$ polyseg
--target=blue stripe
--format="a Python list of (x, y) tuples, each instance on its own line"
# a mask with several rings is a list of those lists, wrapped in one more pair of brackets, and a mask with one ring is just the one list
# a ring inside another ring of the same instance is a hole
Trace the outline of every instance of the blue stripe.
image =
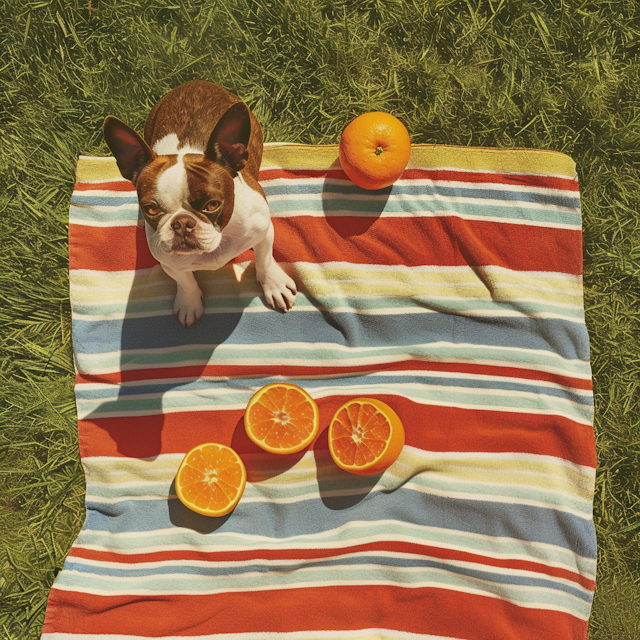
[[(389, 192), (385, 190), (377, 196), (382, 200), (397, 195), (458, 197), (510, 201), (516, 201), (575, 208), (580, 208), (580, 197), (576, 194), (564, 194), (560, 195), (527, 191), (499, 189), (483, 189), (478, 187), (442, 186), (436, 186), (432, 184), (409, 185), (395, 183)], [(293, 184), (272, 185), (267, 182), (262, 186), (267, 196), (316, 194), (320, 196), (334, 194), (358, 196), (364, 193), (372, 194), (352, 185), (341, 185), (328, 183), (298, 184), (288, 180)], [(349, 203), (349, 207), (359, 203), (353, 200), (343, 201)], [(319, 199), (325, 205), (329, 203), (328, 199)], [(527, 189), (518, 184), (516, 188)], [(408, 205), (407, 201), (401, 204)]]
[[(580, 208), (580, 197), (576, 195), (558, 195), (524, 191), (492, 190), (470, 187), (437, 187), (429, 184), (417, 185), (406, 185), (394, 184), (390, 192), (385, 191), (378, 196), (382, 200), (386, 200), (389, 195), (396, 195), (458, 197), (523, 202), (574, 208)], [(322, 195), (334, 194), (360, 196), (364, 191), (353, 185), (335, 185), (326, 186), (322, 184), (301, 185), (297, 184), (275, 185), (265, 184), (264, 189), (266, 196), (315, 194)], [(71, 205), (92, 206), (117, 206), (125, 204), (139, 205), (137, 194), (117, 197), (82, 193), (74, 193), (71, 200)], [(297, 201), (299, 206), (305, 206), (314, 202), (325, 208), (333, 202), (339, 202), (341, 209), (365, 205), (367, 201), (324, 199), (311, 201)], [(412, 203), (405, 201), (398, 203), (405, 207)], [(372, 204), (372, 209), (379, 211), (379, 208)], [(369, 201), (375, 204), (375, 198)], [(371, 191), (365, 193), (371, 196)]]
[(131, 568), (126, 570), (108, 565), (90, 565), (74, 562), (72, 557), (68, 558), (64, 568), (86, 574), (124, 578), (150, 577), (175, 574), (217, 577), (224, 577), (256, 572), (266, 574), (287, 572), (292, 573), (297, 570), (330, 567), (343, 568), (352, 567), (356, 568), (360, 565), (376, 565), (383, 575), (386, 567), (399, 568), (441, 569), (458, 575), (500, 584), (544, 588), (558, 590), (575, 596), (590, 604), (593, 596), (572, 585), (553, 581), (535, 576), (527, 576), (504, 574), (466, 567), (462, 567), (442, 561), (426, 559), (416, 555), (410, 558), (398, 557), (376, 556), (369, 555), (362, 557), (339, 557), (309, 562), (279, 564), (277, 560), (264, 564), (218, 567), (214, 561), (205, 566), (169, 565), (140, 569)]
[(126, 500), (111, 504), (87, 501), (87, 515), (83, 531), (101, 531), (114, 533), (147, 532), (175, 527), (176, 535), (184, 527), (196, 530), (215, 525), (218, 532), (258, 535), (278, 539), (298, 535), (312, 534), (340, 527), (354, 521), (376, 522), (382, 520), (391, 520), (497, 537), (506, 537), (555, 545), (589, 558), (596, 558), (596, 545), (593, 521), (549, 508), (437, 496), (401, 488), (394, 491), (370, 493), (359, 502), (353, 505), (353, 496), (348, 496), (303, 500), (292, 504), (240, 502), (227, 520), (209, 518), (190, 511), (176, 499), (148, 500)]
[[(420, 376), (408, 374), (395, 376), (357, 374), (351, 376), (300, 380), (296, 382), (308, 390), (329, 386), (335, 388), (356, 385), (361, 386), (370, 385), (417, 384), (425, 387), (434, 386), (442, 386), (455, 388), (491, 390), (509, 390), (532, 393), (541, 396), (548, 396), (565, 399), (588, 406), (593, 406), (593, 396), (573, 393), (569, 390), (557, 387), (538, 386), (528, 380), (524, 382), (495, 380), (487, 380), (475, 378), (453, 378), (433, 376)], [(243, 378), (217, 381), (205, 380), (198, 380), (176, 385), (176, 382), (164, 383), (156, 383), (132, 386), (113, 385), (108, 388), (96, 389), (87, 389), (81, 384), (76, 390), (78, 400), (94, 400), (104, 398), (123, 398), (146, 394), (157, 394), (175, 390), (196, 392), (220, 388), (245, 390), (278, 381), (276, 377), (241, 377)]]
[(305, 201), (295, 200), (269, 201), (269, 207), (272, 214), (285, 213), (298, 213), (308, 211), (320, 212), (327, 218), (334, 216), (365, 217), (369, 216), (377, 218), (381, 212), (401, 213), (408, 217), (413, 214), (452, 212), (471, 217), (496, 217), (508, 220), (522, 220), (553, 224), (580, 225), (581, 216), (579, 211), (571, 212), (533, 208), (522, 208), (515, 205), (499, 207), (479, 203), (430, 201), (396, 201), (362, 200), (356, 202), (328, 199), (320, 201), (311, 200)]
[(128, 220), (134, 221), (138, 219), (139, 215), (139, 208), (136, 201), (135, 206), (133, 205), (118, 210), (112, 209), (107, 213), (101, 209), (93, 207), (82, 206), (82, 207), (71, 205), (69, 213), (71, 219), (78, 219), (101, 220), (105, 222)]
[(574, 323), (565, 320), (516, 317), (471, 318), (452, 314), (361, 315), (347, 312), (308, 311), (296, 313), (295, 307), (291, 312), (247, 313), (240, 312), (209, 314), (186, 330), (172, 314), (145, 318), (117, 319), (97, 322), (73, 318), (74, 347), (77, 353), (89, 354), (119, 351), (204, 345), (203, 350), (213, 357), (216, 346), (223, 343), (237, 345), (259, 345), (293, 341), (307, 343), (321, 342), (349, 347), (367, 347), (408, 346), (407, 355), (411, 353), (410, 345), (444, 341), (458, 344), (467, 343), (480, 346), (513, 347), (551, 352), (572, 360), (589, 361), (589, 344), (586, 330), (577, 331)]
[(138, 206), (138, 197), (135, 193), (130, 196), (115, 197), (78, 194), (74, 194), (71, 199), (70, 204), (78, 206), (98, 206), (103, 207), (127, 205), (133, 205)]

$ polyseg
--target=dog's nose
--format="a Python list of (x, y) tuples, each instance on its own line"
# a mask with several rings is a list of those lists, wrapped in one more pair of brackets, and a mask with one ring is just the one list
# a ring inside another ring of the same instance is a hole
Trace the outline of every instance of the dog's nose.
[(196, 222), (191, 216), (183, 214), (184, 215), (179, 215), (173, 220), (171, 224), (171, 228), (179, 235), (184, 236), (190, 233), (194, 230), (196, 226)]

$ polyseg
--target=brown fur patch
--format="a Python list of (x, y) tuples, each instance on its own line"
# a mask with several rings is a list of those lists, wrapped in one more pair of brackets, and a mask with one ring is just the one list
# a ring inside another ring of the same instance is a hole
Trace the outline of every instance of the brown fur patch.
[[(178, 155), (163, 155), (158, 156), (143, 168), (136, 182), (136, 188), (140, 205), (144, 204), (145, 202), (156, 198), (157, 182), (160, 175), (170, 167), (177, 163)], [(160, 216), (152, 217), (147, 215), (141, 207), (144, 219), (156, 230)]]
[(187, 175), (187, 181), (189, 193), (189, 205), (198, 212), (210, 200), (219, 200), (222, 204), (222, 212), (220, 216), (202, 212), (213, 223), (217, 223), (221, 229), (229, 222), (234, 207), (234, 187), (233, 180), (228, 172), (216, 162), (204, 156), (196, 154), (185, 154), (183, 160)]
[[(205, 151), (211, 134), (216, 124), (231, 105), (241, 101), (238, 97), (215, 84), (207, 81), (195, 80), (178, 87), (167, 94), (154, 106), (146, 121), (144, 135), (145, 140), (151, 148), (159, 140), (172, 133), (176, 134), (182, 146), (188, 145)], [(248, 148), (248, 161), (241, 173), (251, 186), (257, 185), (258, 173), (262, 157), (263, 137), (261, 127), (254, 115), (250, 111), (251, 131)]]

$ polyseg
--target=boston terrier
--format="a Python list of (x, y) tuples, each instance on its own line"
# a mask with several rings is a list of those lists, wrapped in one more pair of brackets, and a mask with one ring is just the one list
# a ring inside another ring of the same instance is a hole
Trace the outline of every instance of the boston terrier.
[(181, 85), (167, 94), (154, 106), (146, 120), (143, 140), (139, 134), (117, 118), (109, 116), (105, 119), (103, 129), (106, 142), (115, 157), (122, 176), (135, 184), (150, 250), (167, 274), (178, 283), (173, 310), (183, 326), (189, 327), (202, 317), (204, 311), (201, 291), (193, 274), (197, 270), (216, 270), (250, 247), (255, 251), (257, 277), (269, 305), (287, 311), (292, 308), (297, 291), (295, 283), (273, 259), (274, 230), (265, 194), (258, 181), (263, 145), (262, 130), (256, 118), (240, 99), (216, 84), (197, 80)]

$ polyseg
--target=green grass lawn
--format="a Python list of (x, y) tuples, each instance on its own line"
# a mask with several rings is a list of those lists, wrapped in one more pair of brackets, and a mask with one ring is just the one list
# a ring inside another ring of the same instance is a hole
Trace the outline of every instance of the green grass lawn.
[(405, 122), (414, 142), (551, 149), (567, 153), (577, 162), (584, 217), (584, 281), (587, 324), (591, 337), (599, 463), (594, 509), (600, 549), (597, 588), (590, 629), (591, 640), (638, 640), (640, 631), (640, 5), (634, 1), (427, 0), (297, 0), (197, 2), (193, 0), (96, 1), (6, 0), (0, 1), (0, 256), (2, 344), (0, 450), (0, 639), (29, 640), (40, 636), (48, 590), (84, 520), (84, 482), (77, 444), (68, 284), (67, 219), (77, 155), (107, 154), (100, 128), (106, 114), (116, 115), (141, 131), (149, 109), (169, 89), (194, 78), (211, 79), (243, 98), (261, 121), (266, 140), (333, 144), (353, 116), (371, 110), (389, 111)]

